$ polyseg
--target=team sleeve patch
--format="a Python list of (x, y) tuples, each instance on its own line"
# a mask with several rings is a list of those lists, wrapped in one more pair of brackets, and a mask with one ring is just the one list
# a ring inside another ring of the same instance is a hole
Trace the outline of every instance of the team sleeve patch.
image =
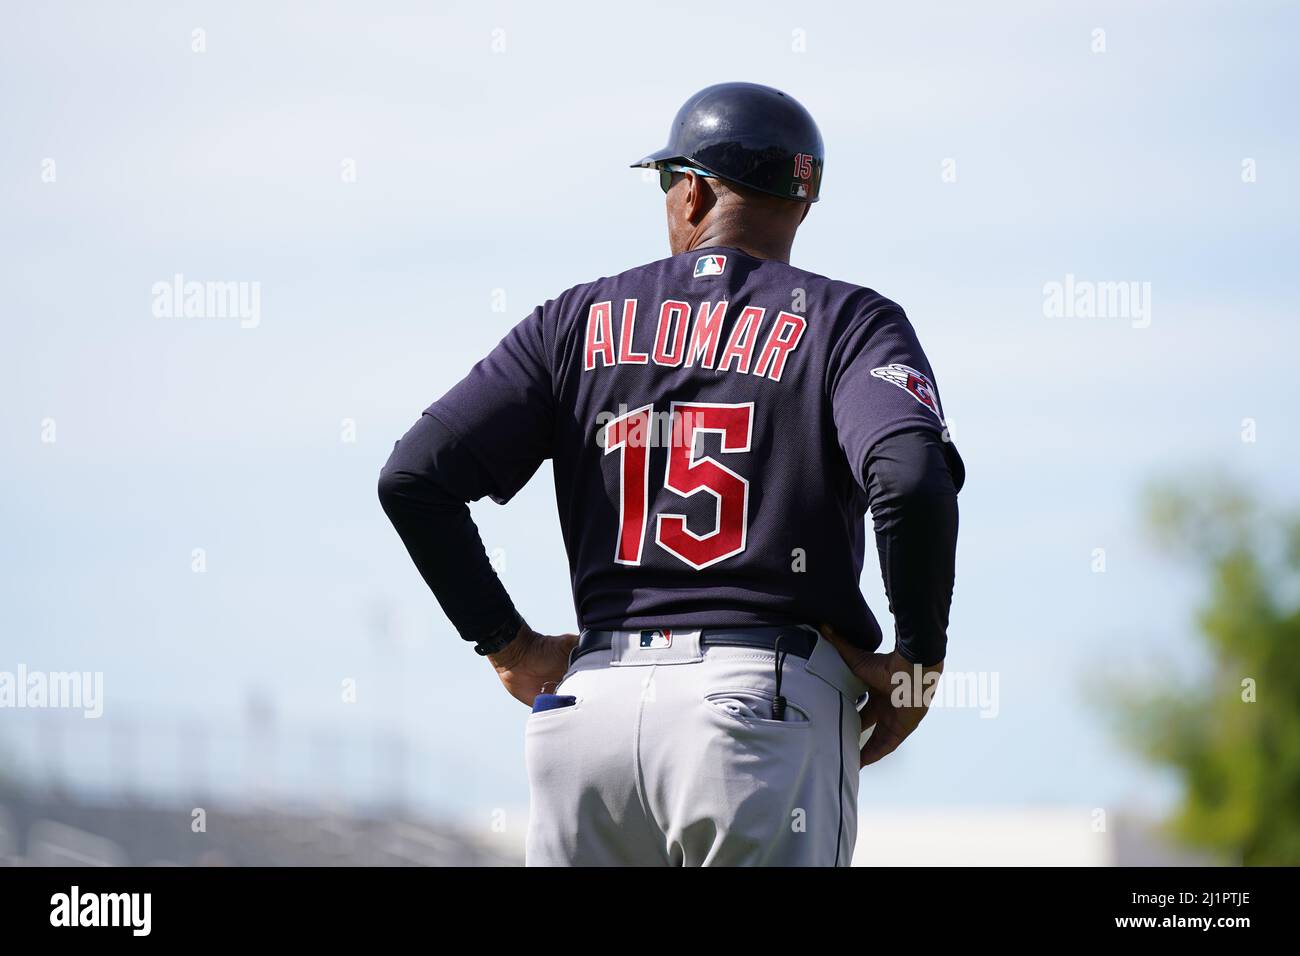
[(905, 365), (896, 363), (872, 369), (871, 375), (889, 382), (906, 391), (918, 402), (932, 411), (941, 422), (943, 421), (934, 385), (924, 373)]

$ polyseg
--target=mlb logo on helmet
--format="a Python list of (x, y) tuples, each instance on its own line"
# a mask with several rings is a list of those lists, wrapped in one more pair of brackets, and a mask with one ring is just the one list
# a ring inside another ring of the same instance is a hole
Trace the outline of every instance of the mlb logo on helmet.
[(672, 640), (672, 632), (669, 630), (645, 630), (640, 632), (640, 637), (639, 646), (642, 648), (667, 648), (671, 646)]
[(697, 260), (694, 269), (693, 277), (697, 278), (709, 276), (721, 275), (725, 268), (727, 257), (723, 255), (706, 255)]

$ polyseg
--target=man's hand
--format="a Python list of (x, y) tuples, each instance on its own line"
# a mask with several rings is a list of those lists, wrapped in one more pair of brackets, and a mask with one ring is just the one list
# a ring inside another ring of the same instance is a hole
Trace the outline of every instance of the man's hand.
[(575, 634), (548, 636), (532, 631), (525, 622), (514, 640), (496, 653), (487, 656), (503, 685), (514, 698), (531, 707), (536, 697), (547, 686), (558, 684), (568, 669), (569, 654), (579, 637)]
[[(851, 670), (868, 688), (868, 701), (860, 712), (862, 732), (875, 728), (860, 753), (860, 768), (876, 762), (896, 749), (917, 727), (928, 711), (928, 704), (943, 668), (943, 662), (927, 667), (911, 663), (896, 652), (888, 654), (868, 652), (851, 644), (826, 624), (819, 628), (823, 636), (835, 647)], [(894, 695), (902, 697), (900, 704), (895, 702)]]

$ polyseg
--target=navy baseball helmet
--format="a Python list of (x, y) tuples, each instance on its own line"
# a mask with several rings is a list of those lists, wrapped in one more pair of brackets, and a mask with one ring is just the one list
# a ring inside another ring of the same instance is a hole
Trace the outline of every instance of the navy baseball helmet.
[(752, 83), (732, 82), (709, 86), (690, 97), (674, 118), (667, 146), (631, 165), (657, 168), (665, 162), (696, 166), (725, 180), (765, 193), (807, 203), (818, 201), (824, 162), (824, 151), (820, 132), (808, 111), (792, 97), (776, 89)]

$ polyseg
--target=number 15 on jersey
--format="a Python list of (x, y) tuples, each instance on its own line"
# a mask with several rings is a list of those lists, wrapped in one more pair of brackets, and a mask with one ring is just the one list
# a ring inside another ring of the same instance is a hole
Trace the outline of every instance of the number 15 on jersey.
[(656, 428), (659, 419), (652, 404), (628, 412), (606, 424), (600, 433), (605, 455), (619, 454), (619, 525), (614, 560), (623, 565), (641, 565), (649, 520), (650, 480), (650, 447), (667, 442), (668, 452), (663, 488), (686, 499), (704, 492), (715, 500), (714, 529), (699, 535), (688, 528), (685, 515), (664, 513), (656, 515), (654, 543), (670, 554), (699, 571), (744, 551), (748, 521), (749, 481), (711, 456), (696, 456), (697, 436), (706, 433), (720, 434), (722, 454), (748, 452), (751, 448), (754, 403), (731, 404), (672, 402), (666, 427)]

